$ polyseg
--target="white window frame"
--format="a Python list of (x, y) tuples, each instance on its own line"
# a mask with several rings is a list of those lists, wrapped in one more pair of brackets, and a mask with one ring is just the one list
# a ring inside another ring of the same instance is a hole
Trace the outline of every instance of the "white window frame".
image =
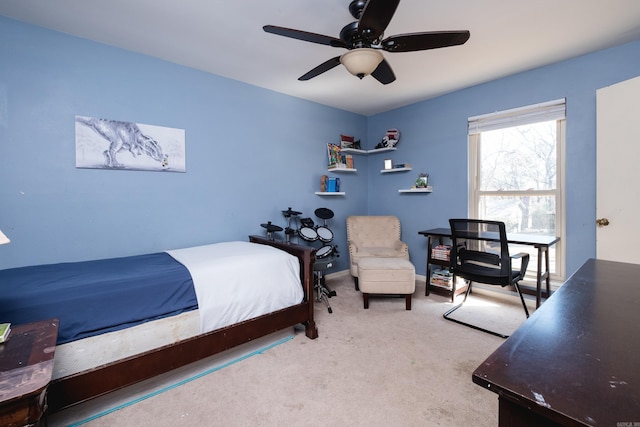
[[(555, 196), (556, 208), (555, 224), (556, 236), (560, 237), (559, 242), (554, 245), (555, 255), (555, 270), (551, 276), (552, 280), (562, 282), (565, 277), (565, 247), (564, 243), (566, 234), (565, 186), (566, 166), (565, 158), (566, 132), (565, 99), (548, 102), (469, 118), (469, 218), (480, 218), (478, 209), (481, 196), (493, 195), (506, 196), (515, 196), (523, 194), (528, 194), (534, 196)], [(516, 191), (480, 191), (479, 163), (480, 159), (479, 150), (480, 136), (482, 132), (493, 130), (546, 121), (556, 120), (557, 124), (556, 138), (557, 150), (557, 178), (556, 189), (544, 190)], [(535, 266), (529, 265), (529, 272), (535, 273)]]

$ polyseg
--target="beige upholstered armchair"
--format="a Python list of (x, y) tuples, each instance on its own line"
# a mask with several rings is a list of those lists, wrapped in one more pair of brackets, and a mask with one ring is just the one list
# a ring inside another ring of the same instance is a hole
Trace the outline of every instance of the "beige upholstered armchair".
[(399, 219), (395, 216), (348, 216), (346, 220), (347, 230), (347, 242), (349, 251), (350, 263), (350, 272), (355, 280), (356, 290), (358, 290), (358, 260), (367, 257), (390, 258), (401, 258), (409, 260), (409, 253), (407, 244), (401, 241), (401, 228)]

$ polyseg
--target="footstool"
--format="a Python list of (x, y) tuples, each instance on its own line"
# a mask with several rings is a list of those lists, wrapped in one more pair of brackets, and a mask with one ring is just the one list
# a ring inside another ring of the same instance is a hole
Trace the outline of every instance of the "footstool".
[(411, 299), (412, 295), (415, 291), (415, 268), (411, 262), (402, 258), (383, 258), (367, 257), (358, 260), (358, 274), (359, 288), (363, 295), (364, 308), (368, 310), (369, 304), (369, 297), (371, 294), (386, 295), (405, 295), (405, 300), (406, 310), (411, 310)]

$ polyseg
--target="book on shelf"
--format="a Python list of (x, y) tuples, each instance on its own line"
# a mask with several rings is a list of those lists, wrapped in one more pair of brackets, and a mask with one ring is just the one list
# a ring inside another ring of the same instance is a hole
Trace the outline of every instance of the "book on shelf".
[(3, 323), (1, 324), (0, 325), (0, 343), (4, 343), (7, 339), (9, 335), (11, 328), (11, 324), (9, 323)]
[(346, 167), (350, 169), (354, 169), (354, 163), (353, 156), (348, 154), (347, 155), (343, 155), (344, 162), (346, 165)]
[(330, 168), (334, 165), (343, 163), (342, 162), (342, 157), (341, 150), (340, 146), (339, 146), (335, 144), (327, 144), (327, 151), (329, 168)]
[(360, 149), (360, 140), (355, 140), (354, 136), (345, 135), (341, 135), (341, 145), (340, 143), (341, 148), (348, 149)]
[(449, 288), (453, 287), (453, 274), (447, 269), (436, 269), (431, 273), (430, 282), (431, 285)]
[(327, 192), (340, 192), (340, 178), (329, 178), (327, 184)]
[(445, 261), (450, 261), (450, 254), (451, 246), (447, 245), (444, 245), (440, 244), (442, 245), (437, 245), (432, 248), (431, 254), (431, 258), (433, 259)]

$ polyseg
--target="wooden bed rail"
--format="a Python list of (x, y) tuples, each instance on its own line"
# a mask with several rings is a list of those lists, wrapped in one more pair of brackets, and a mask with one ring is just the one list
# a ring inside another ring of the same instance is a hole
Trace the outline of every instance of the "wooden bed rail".
[(257, 236), (249, 236), (251, 242), (273, 246), (283, 250), (297, 257), (301, 264), (301, 280), (304, 288), (305, 298), (300, 304), (184, 340), (75, 374), (54, 380), (50, 385), (48, 391), (48, 404), (50, 412), (54, 412), (162, 374), (280, 330), (302, 323), (305, 327), (305, 335), (312, 340), (318, 337), (318, 331), (314, 319), (314, 286), (313, 265), (315, 261), (315, 248), (305, 246), (270, 240)]

